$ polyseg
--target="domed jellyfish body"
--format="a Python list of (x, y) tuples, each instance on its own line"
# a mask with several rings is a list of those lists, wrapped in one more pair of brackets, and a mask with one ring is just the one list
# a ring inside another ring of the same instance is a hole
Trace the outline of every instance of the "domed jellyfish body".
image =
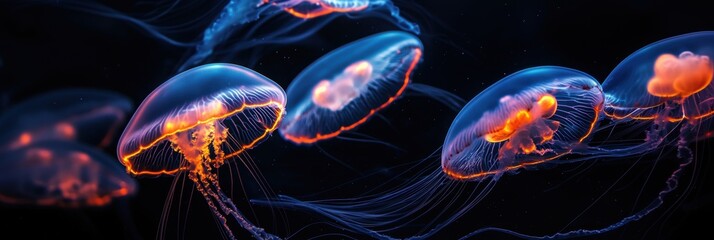
[(411, 84), (411, 76), (422, 55), (423, 49), (421, 42), (411, 34), (400, 32), (385, 32), (361, 39), (341, 47), (325, 55), (306, 68), (292, 81), (287, 90), (289, 111), (280, 127), (280, 132), (282, 137), (296, 144), (310, 144), (335, 137), (345, 131), (352, 130), (365, 122), (380, 110), (388, 106), (397, 99), (409, 88), (416, 88), (425, 92), (432, 92), (450, 105), (457, 106), (460, 99), (443, 91), (424, 85)]
[(0, 123), (9, 128), (0, 135), (0, 151), (12, 150), (46, 140), (71, 140), (104, 147), (111, 144), (118, 129), (126, 120), (128, 112), (132, 110), (132, 105), (130, 100), (123, 96), (112, 92), (94, 89), (69, 89), (55, 91), (38, 96), (18, 104), (3, 112), (0, 118)]
[(278, 125), (284, 113), (285, 97), (284, 91), (273, 81), (247, 68), (230, 64), (209, 64), (190, 69), (171, 78), (152, 92), (142, 103), (130, 121), (120, 139), (118, 147), (118, 157), (129, 173), (136, 175), (151, 175), (174, 174), (185, 171), (209, 204), (210, 208), (221, 222), (229, 237), (234, 237), (228, 226), (226, 216), (232, 217), (241, 226), (259, 239), (270, 239), (276, 237), (255, 226), (242, 216), (229, 197), (224, 195), (218, 183), (218, 177), (214, 170), (223, 165), (225, 161), (237, 156), (265, 140)]
[(506, 172), (513, 171), (523, 167), (540, 164), (555, 159), (576, 149), (588, 138), (598, 122), (604, 99), (600, 84), (592, 77), (580, 71), (561, 67), (547, 66), (526, 69), (513, 74), (492, 85), (470, 101), (457, 116), (450, 128), (443, 146), (441, 158), (442, 168), (445, 174), (457, 180), (479, 180), (490, 177), (497, 177)]
[[(608, 116), (616, 121), (649, 121), (656, 125), (664, 125), (668, 122), (676, 123), (684, 120), (693, 121), (705, 119), (714, 112), (714, 87), (711, 83), (714, 70), (714, 64), (711, 58), (714, 54), (714, 47), (711, 43), (714, 39), (714, 32), (696, 32), (665, 39), (649, 45), (631, 54), (616, 67), (603, 83), (607, 101), (605, 111)], [(657, 141), (662, 138), (661, 134), (648, 140)], [(661, 132), (666, 132), (666, 127), (662, 127)]]
[(47, 140), (47, 141), (35, 142), (1, 153), (0, 169), (0, 201), (9, 204), (29, 205), (72, 208), (105, 206), (114, 200), (135, 194), (137, 189), (137, 182), (126, 174), (122, 168), (109, 156), (94, 148), (70, 141)]
[[(473, 98), (459, 113), (450, 128), (441, 151), (441, 168), (429, 169), (431, 173), (425, 176), (418, 176), (397, 188), (371, 195), (345, 199), (303, 201), (283, 195), (275, 200), (251, 200), (255, 203), (281, 207), (303, 209), (316, 212), (356, 231), (380, 239), (391, 239), (396, 231), (418, 228), (409, 238), (419, 239), (428, 238), (465, 214), (485, 197), (504, 173), (515, 173), (522, 168), (538, 166), (550, 161), (555, 162), (558, 157), (575, 151), (587, 143), (593, 130), (599, 121), (604, 101), (604, 97), (599, 83), (592, 77), (582, 72), (564, 67), (544, 66), (526, 69), (505, 77)], [(427, 219), (425, 224), (419, 220)]]
[(418, 25), (407, 20), (400, 15), (400, 11), (391, 0), (264, 0), (262, 1), (280, 7), (286, 12), (296, 17), (306, 19), (314, 18), (334, 13), (352, 13), (369, 12), (380, 9), (386, 9), (392, 22), (403, 30), (417, 34), (421, 33)]

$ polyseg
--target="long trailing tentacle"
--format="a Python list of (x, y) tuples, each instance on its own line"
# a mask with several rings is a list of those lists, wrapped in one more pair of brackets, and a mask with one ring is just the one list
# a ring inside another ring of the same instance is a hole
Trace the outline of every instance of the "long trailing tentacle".
[(658, 193), (657, 197), (650, 202), (647, 206), (636, 213), (624, 218), (617, 222), (606, 227), (598, 229), (581, 229), (544, 236), (535, 236), (521, 233), (508, 229), (493, 227), (482, 228), (472, 232), (461, 238), (462, 239), (470, 238), (482, 233), (492, 231), (499, 232), (525, 239), (559, 239), (590, 236), (612, 231), (633, 222), (640, 220), (663, 205), (664, 201), (668, 194), (676, 190), (679, 184), (679, 180), (685, 168), (694, 161), (694, 155), (688, 145), (689, 142), (687, 138), (692, 134), (692, 129), (694, 125), (690, 123), (685, 123), (680, 129), (680, 136), (677, 145), (678, 152), (677, 157), (683, 160), (678, 167), (665, 182), (665, 187)]

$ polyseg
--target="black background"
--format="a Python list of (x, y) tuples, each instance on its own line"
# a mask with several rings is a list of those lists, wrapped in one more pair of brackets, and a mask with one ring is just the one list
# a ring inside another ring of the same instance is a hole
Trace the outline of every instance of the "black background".
[[(684, 1), (421, 1), (397, 2), (405, 16), (421, 25), (424, 56), (413, 77), (413, 81), (446, 89), (465, 99), (470, 99), (495, 81), (518, 70), (539, 65), (558, 65), (582, 70), (602, 81), (620, 61), (636, 50), (660, 39), (691, 32), (714, 29), (714, 16), (706, 6)], [(173, 75), (190, 49), (172, 46), (155, 39), (127, 22), (63, 8), (56, 4), (30, 4), (26, 2), (4, 1), (0, 4), (0, 78), (2, 109), (35, 95), (52, 90), (71, 87), (88, 87), (112, 90), (128, 96), (137, 105), (156, 87)], [(641, 160), (627, 158), (562, 165), (503, 176), (489, 196), (475, 208), (433, 238), (453, 240), (483, 226), (499, 226), (535, 235), (550, 234), (559, 231), (571, 222), (567, 229), (603, 227), (646, 205), (656, 194), (679, 161), (669, 146), (662, 155), (647, 155)], [(250, 152), (275, 193), (299, 197), (331, 189), (312, 198), (352, 197), (389, 179), (403, 169), (394, 166), (424, 158), (440, 146), (456, 113), (428, 98), (406, 95), (379, 114), (388, 120), (374, 118), (356, 130), (401, 147), (402, 152), (377, 144), (332, 140), (319, 144), (322, 149), (349, 165), (352, 170), (329, 158), (318, 147), (297, 147), (275, 135)], [(63, 209), (0, 206), (0, 230), (5, 237), (14, 234), (30, 238), (53, 239), (68, 237), (86, 239), (157, 238), (162, 227), (165, 238), (206, 239), (220, 238), (220, 233), (203, 199), (191, 190), (193, 186), (182, 177), (139, 178), (140, 190), (135, 196), (98, 209)], [(663, 207), (644, 219), (594, 239), (668, 239), (697, 234), (707, 235), (709, 224), (693, 219), (708, 219), (714, 211), (711, 170), (711, 140), (691, 144), (696, 150), (696, 163), (686, 170), (680, 188), (668, 198)], [(396, 27), (379, 17), (350, 18), (340, 17), (303, 41), (267, 46), (219, 55), (213, 60), (246, 65), (286, 87), (294, 76), (318, 57), (348, 42)], [(324, 222), (325, 218), (309, 213), (289, 211), (277, 214), (264, 207), (251, 207), (245, 199), (261, 197), (254, 182), (238, 161), (221, 169), (223, 187), (246, 214), (271, 232), (284, 237), (311, 223)], [(224, 1), (198, 4), (186, 3), (179, 14), (164, 17), (156, 24), (173, 27), (190, 19), (199, 19), (193, 28), (168, 32), (171, 37), (193, 41), (210, 18), (211, 7), (223, 7)], [(147, 4), (142, 1), (103, 2), (123, 13), (148, 16), (152, 7), (166, 7), (168, 3)], [(317, 224), (293, 236), (300, 239), (336, 232), (350, 234), (324, 224)], [(264, 31), (280, 30), (280, 24), (267, 24)], [(500, 234), (483, 234), (482, 238), (508, 238)], [(242, 229), (233, 230), (238, 237), (249, 238)], [(166, 225), (161, 223), (164, 208), (168, 208)], [(342, 235), (326, 235), (325, 238), (346, 238)], [(372, 173), (369, 178), (358, 180), (360, 175)], [(173, 181), (178, 183), (174, 192), (170, 191)], [(166, 204), (167, 196), (172, 196), (173, 204)], [(113, 146), (105, 152), (115, 156)], [(365, 236), (349, 234), (361, 240)], [(247, 195), (240, 190), (243, 183)]]

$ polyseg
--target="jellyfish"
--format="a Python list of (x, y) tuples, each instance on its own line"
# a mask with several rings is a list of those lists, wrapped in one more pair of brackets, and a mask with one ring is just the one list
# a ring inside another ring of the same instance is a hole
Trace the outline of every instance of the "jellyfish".
[(121, 166), (104, 153), (92, 147), (70, 141), (49, 140), (33, 143), (0, 153), (0, 172), (0, 202), (16, 205), (30, 205), (71, 208), (104, 206), (116, 199), (121, 199), (136, 193), (137, 186), (136, 181), (125, 173)]
[[(441, 156), (441, 163), (444, 173), (452, 178), (466, 180), (479, 180), (492, 177), (497, 179), (504, 173), (513, 171), (524, 167), (542, 164), (578, 150), (587, 141), (600, 118), (600, 112), (604, 102), (602, 90), (598, 82), (585, 73), (570, 69), (546, 66), (526, 69), (502, 80), (487, 88), (459, 113), (449, 129)], [(525, 91), (522, 85), (529, 85)]]
[[(284, 12), (303, 20), (288, 24), (281, 29), (272, 32), (266, 36), (260, 36), (259, 40), (251, 39), (257, 28), (253, 26), (240, 41), (233, 44), (232, 51), (251, 48), (260, 44), (269, 43), (286, 43), (298, 41), (311, 35), (332, 20), (328, 15), (341, 13), (351, 17), (366, 13), (374, 12), (379, 9), (387, 9), (390, 18), (386, 18), (402, 29), (417, 34), (421, 33), (417, 24), (408, 21), (401, 16), (397, 7), (389, 0), (263, 0), (241, 1), (231, 0), (203, 33), (202, 40), (195, 46), (195, 53), (186, 60), (180, 70), (202, 62), (212, 53), (216, 46), (222, 43), (234, 33), (237, 27), (260, 19), (268, 19), (273, 15)], [(311, 29), (303, 30), (294, 35), (289, 35), (290, 31), (297, 28), (306, 22), (305, 20), (318, 18), (325, 16), (325, 21), (316, 23)], [(266, 21), (262, 20), (256, 26), (264, 25)]]
[[(423, 176), (417, 177), (401, 187), (383, 192), (348, 199), (303, 201), (284, 195), (273, 201), (255, 199), (251, 201), (256, 204), (313, 211), (353, 230), (380, 239), (392, 239), (394, 231), (424, 226), (408, 238), (420, 239), (429, 237), (464, 215), (485, 197), (504, 174), (515, 174), (524, 169), (536, 169), (540, 166), (558, 164), (559, 157), (576, 152), (587, 143), (600, 118), (604, 102), (604, 96), (599, 82), (589, 75), (577, 70), (555, 66), (543, 66), (525, 69), (505, 77), (480, 93), (467, 103), (451, 124), (442, 147), (440, 167)], [(427, 223), (418, 222), (418, 219), (426, 219)]]
[(401, 16), (399, 8), (395, 6), (393, 2), (389, 0), (263, 0), (264, 3), (271, 4), (296, 17), (306, 19), (315, 18), (334, 13), (348, 13), (368, 12), (382, 8), (387, 10), (392, 22), (401, 29), (417, 34), (421, 33), (418, 25), (407, 20)]
[(673, 142), (677, 149), (677, 156), (681, 161), (678, 166), (666, 180), (664, 186), (653, 200), (643, 208), (616, 222), (598, 229), (580, 229), (543, 236), (535, 236), (500, 228), (487, 228), (476, 230), (463, 238), (468, 238), (487, 231), (497, 231), (523, 238), (540, 239), (565, 238), (594, 235), (612, 231), (643, 218), (663, 205), (666, 196), (678, 187), (684, 169), (694, 161), (694, 155), (688, 144), (708, 134), (709, 128), (702, 131), (701, 126), (714, 111), (714, 88), (711, 84), (714, 67), (710, 59), (714, 54), (714, 48), (711, 44), (714, 40), (714, 32), (695, 32), (669, 38), (650, 44), (636, 51), (619, 63), (602, 84), (605, 95), (604, 113), (613, 124), (635, 123), (640, 126), (651, 126), (646, 131), (646, 137), (637, 144), (620, 149), (598, 148), (596, 152), (602, 157), (622, 155), (624, 149), (631, 154), (639, 154), (663, 147), (668, 136), (678, 128), (680, 133)]
[[(201, 19), (196, 20), (177, 27), (164, 27), (153, 25), (148, 21), (132, 17), (105, 6), (94, 3), (67, 1), (60, 2), (60, 6), (67, 8), (85, 11), (108, 17), (130, 22), (146, 31), (153, 36), (171, 45), (194, 48), (194, 52), (180, 66), (179, 71), (201, 64), (216, 51), (217, 47), (240, 31), (240, 37), (236, 40), (232, 39), (227, 51), (233, 52), (245, 49), (249, 49), (262, 44), (295, 42), (310, 36), (323, 27), (336, 17), (342, 15), (353, 18), (369, 15), (380, 17), (394, 23), (399, 28), (416, 34), (420, 33), (419, 26), (401, 16), (399, 8), (390, 0), (229, 0), (223, 8), (206, 24), (201, 23)], [(189, 42), (174, 39), (165, 33), (169, 32), (176, 32), (186, 28), (190, 29), (199, 24), (206, 27), (198, 40)], [(254, 34), (272, 18), (286, 13), (293, 18), (278, 29), (264, 35)], [(177, 1), (162, 11), (157, 11), (158, 15), (148, 19), (154, 21), (171, 14), (180, 9)], [(312, 23), (310, 27), (300, 28), (305, 23)], [(195, 11), (193, 6), (187, 6), (188, 11)], [(256, 22), (252, 27), (247, 24)]]
[(46, 140), (71, 140), (101, 147), (106, 147), (112, 143), (116, 132), (126, 120), (126, 116), (132, 109), (132, 102), (124, 96), (110, 91), (94, 89), (66, 89), (46, 93), (13, 106), (2, 113), (0, 117), (0, 124), (7, 126), (7, 130), (0, 134), (0, 151), (12, 150), (38, 142)]
[[(696, 32), (665, 39), (649, 45), (637, 51), (629, 56), (618, 65), (603, 83), (607, 101), (605, 108), (605, 114), (615, 121), (625, 121), (648, 122), (654, 125), (659, 129), (667, 129), (666, 124), (686, 122), (691, 124), (704, 120), (714, 112), (714, 88), (711, 84), (714, 68), (710, 58), (714, 53), (714, 47), (708, 44), (714, 37), (714, 32)], [(658, 130), (657, 135), (644, 141), (656, 141), (662, 138), (663, 130)]]
[(362, 124), (382, 109), (387, 107), (408, 89), (429, 96), (453, 109), (459, 109), (464, 104), (461, 98), (443, 90), (428, 85), (411, 82), (411, 76), (422, 55), (423, 49), (421, 42), (413, 35), (403, 32), (385, 32), (363, 38), (341, 47), (325, 55), (303, 70), (290, 84), (287, 90), (289, 111), (279, 130), (283, 138), (296, 144), (312, 144), (319, 141), (336, 137), (343, 132), (351, 130)]
[(245, 151), (254, 147), (267, 138), (278, 125), (284, 113), (285, 95), (281, 87), (266, 77), (249, 69), (237, 65), (218, 63), (196, 67), (181, 73), (168, 80), (151, 93), (142, 103), (128, 124), (119, 141), (118, 150), (118, 157), (129, 173), (135, 175), (170, 175), (186, 172), (204, 198), (230, 238), (235, 238), (228, 226), (228, 218), (233, 218), (237, 223), (259, 239), (273, 239), (277, 237), (254, 225), (240, 213), (230, 198), (223, 193), (218, 183), (218, 176), (215, 170), (232, 158), (240, 155)]

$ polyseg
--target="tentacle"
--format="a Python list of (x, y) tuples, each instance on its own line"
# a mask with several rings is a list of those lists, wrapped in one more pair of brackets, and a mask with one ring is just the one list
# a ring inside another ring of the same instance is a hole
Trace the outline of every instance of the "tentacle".
[(693, 162), (693, 154), (691, 150), (688, 146), (688, 141), (687, 137), (692, 133), (693, 124), (687, 123), (680, 128), (680, 136), (677, 144), (678, 150), (677, 157), (683, 160), (678, 167), (665, 182), (665, 187), (658, 193), (657, 197), (644, 208), (637, 212), (615, 223), (603, 228), (597, 229), (581, 229), (544, 236), (537, 236), (529, 235), (502, 228), (489, 227), (476, 230), (463, 237), (462, 239), (470, 238), (484, 232), (493, 231), (505, 233), (516, 237), (528, 239), (558, 239), (578, 237), (582, 237), (600, 234), (617, 229), (629, 223), (640, 220), (663, 205), (664, 201), (668, 194), (676, 190), (679, 184), (679, 180), (685, 168)]

